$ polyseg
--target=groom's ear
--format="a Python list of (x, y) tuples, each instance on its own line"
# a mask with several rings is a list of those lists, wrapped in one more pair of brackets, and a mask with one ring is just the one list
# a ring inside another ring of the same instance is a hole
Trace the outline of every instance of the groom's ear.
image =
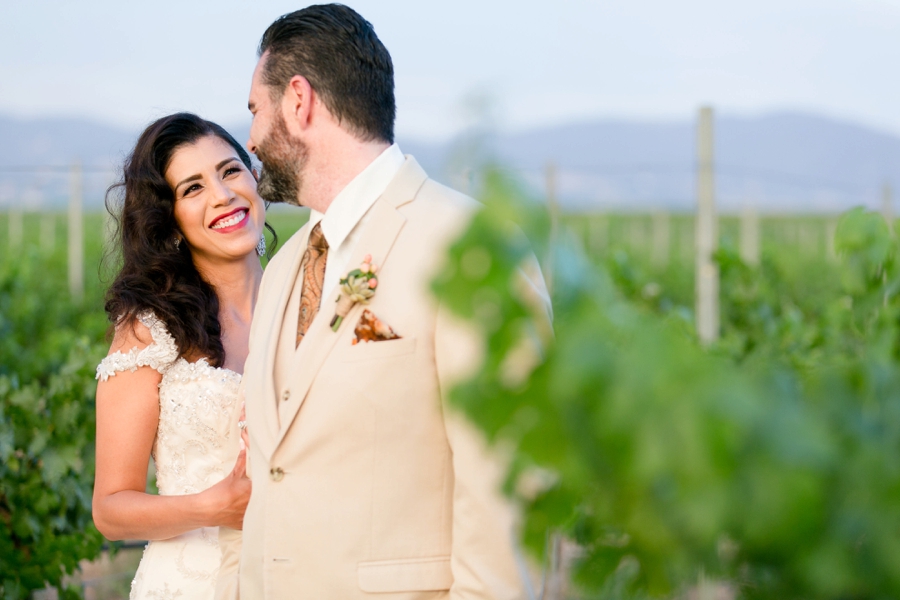
[(295, 75), (290, 81), (287, 87), (284, 98), (284, 106), (287, 119), (292, 119), (300, 129), (305, 129), (309, 127), (313, 114), (313, 106), (315, 99), (315, 93), (307, 79), (300, 75)]

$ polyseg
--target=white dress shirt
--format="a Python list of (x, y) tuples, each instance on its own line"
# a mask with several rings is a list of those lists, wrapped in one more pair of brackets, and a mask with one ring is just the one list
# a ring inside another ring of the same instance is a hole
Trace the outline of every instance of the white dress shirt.
[(311, 228), (320, 222), (323, 234), (329, 247), (322, 291), (322, 299), (328, 298), (341, 279), (350, 270), (360, 265), (348, 265), (350, 256), (365, 222), (367, 213), (376, 200), (382, 195), (401, 168), (406, 160), (396, 143), (388, 148), (351, 181), (333, 200), (324, 214), (311, 209), (310, 222)]

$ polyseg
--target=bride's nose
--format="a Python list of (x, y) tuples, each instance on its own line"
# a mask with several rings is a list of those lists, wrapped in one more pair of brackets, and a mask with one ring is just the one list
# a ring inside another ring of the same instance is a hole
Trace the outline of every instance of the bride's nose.
[(228, 205), (235, 198), (235, 194), (231, 188), (225, 183), (221, 181), (217, 181), (210, 187), (210, 204), (213, 206), (221, 206)]

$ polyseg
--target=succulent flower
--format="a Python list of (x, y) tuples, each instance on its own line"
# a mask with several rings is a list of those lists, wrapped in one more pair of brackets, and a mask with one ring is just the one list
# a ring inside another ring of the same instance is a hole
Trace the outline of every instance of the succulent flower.
[(337, 332), (344, 318), (357, 303), (367, 305), (375, 293), (378, 281), (371, 263), (372, 256), (367, 253), (360, 268), (350, 271), (340, 282), (340, 294), (337, 299), (335, 314), (331, 322), (332, 330)]

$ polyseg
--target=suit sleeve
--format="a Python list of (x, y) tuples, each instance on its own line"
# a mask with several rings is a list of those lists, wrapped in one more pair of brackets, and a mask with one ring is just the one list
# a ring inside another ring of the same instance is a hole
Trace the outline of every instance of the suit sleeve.
[[(451, 449), (454, 480), (451, 565), (454, 582), (450, 591), (451, 600), (505, 600), (534, 598), (531, 575), (517, 544), (516, 512), (513, 505), (500, 491), (507, 463), (497, 449), (489, 447), (482, 433), (457, 409), (447, 404), (447, 395), (454, 385), (472, 375), (479, 368), (484, 352), (481, 336), (473, 327), (439, 306), (435, 334), (435, 359), (443, 403), (447, 438)], [(545, 310), (538, 313), (548, 317), (545, 326), (549, 329), (549, 305), (540, 272), (535, 263), (520, 271), (521, 284), (534, 290), (535, 299), (545, 304)]]

